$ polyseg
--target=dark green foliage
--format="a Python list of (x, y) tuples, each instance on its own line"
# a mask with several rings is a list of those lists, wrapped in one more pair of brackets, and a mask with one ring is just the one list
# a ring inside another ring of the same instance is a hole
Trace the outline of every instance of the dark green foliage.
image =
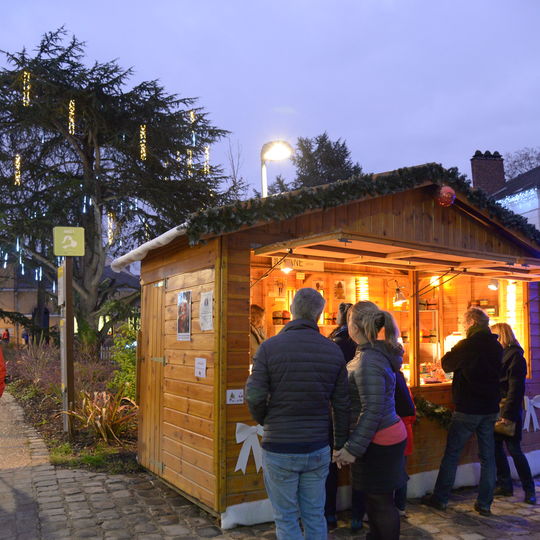
[[(74, 284), (76, 295), (76, 313), (80, 326), (95, 332), (104, 303), (115, 295), (119, 284), (113, 279), (102, 281), (103, 269), (107, 260), (181, 223), (191, 213), (222, 202), (218, 191), (222, 177), (219, 168), (204, 169), (205, 147), (222, 137), (225, 132), (211, 125), (205, 112), (196, 104), (196, 100), (167, 93), (158, 81), (145, 81), (131, 88), (127, 86), (132, 72), (121, 67), (116, 61), (90, 63), (85, 56), (84, 43), (73, 37), (69, 40), (63, 28), (44, 36), (33, 56), (25, 50), (18, 53), (5, 53), (9, 66), (0, 73), (0, 251), (9, 253), (11, 263), (18, 257), (14, 252), (17, 237), (22, 245), (22, 257), (28, 267), (42, 266), (47, 281), (54, 280), (56, 263), (52, 250), (52, 227), (62, 225), (85, 227), (86, 255), (74, 260)], [(68, 127), (69, 100), (75, 100), (75, 131), (70, 135)], [(28, 107), (23, 102), (23, 74), (30, 73), (30, 90)], [(21, 157), (21, 185), (14, 185), (14, 155)], [(142, 161), (140, 151), (140, 127), (146, 125), (146, 159)], [(107, 216), (114, 219), (113, 237), (107, 238)], [(195, 111), (194, 121), (189, 111)], [(192, 166), (187, 155), (192, 155)]]
[(116, 363), (118, 367), (108, 387), (113, 390), (117, 390), (122, 387), (125, 388), (124, 393), (126, 397), (134, 400), (136, 391), (136, 346), (137, 332), (134, 326), (128, 323), (125, 323), (116, 330), (113, 340), (113, 345), (111, 353), (111, 359)]
[(350, 152), (345, 142), (340, 140), (331, 141), (326, 132), (313, 138), (307, 138), (299, 137), (296, 146), (296, 151), (291, 160), (296, 167), (297, 176), (294, 182), (294, 188), (311, 187), (347, 179), (361, 174), (362, 169), (358, 163), (354, 164), (350, 157)]
[(422, 417), (427, 418), (440, 424), (443, 428), (448, 429), (451, 421), (452, 411), (444, 406), (433, 403), (420, 397), (415, 397), (414, 400), (416, 408), (417, 417), (422, 418)]
[(491, 218), (498, 220), (503, 225), (523, 234), (536, 243), (540, 245), (540, 232), (523, 217), (508, 210), (496, 202), (483, 191), (471, 188), (465, 176), (461, 175), (456, 168), (446, 169), (438, 164), (427, 164), (421, 166), (400, 169), (381, 175), (361, 175), (350, 179), (312, 188), (306, 188), (277, 195), (263, 199), (253, 199), (218, 208), (213, 208), (193, 214), (186, 223), (187, 233), (192, 244), (196, 244), (202, 236), (210, 234), (217, 235), (234, 231), (245, 226), (252, 226), (260, 222), (286, 220), (312, 210), (336, 207), (355, 200), (380, 196), (396, 193), (431, 183), (438, 185), (448, 185), (464, 196), (474, 206), (487, 212)]

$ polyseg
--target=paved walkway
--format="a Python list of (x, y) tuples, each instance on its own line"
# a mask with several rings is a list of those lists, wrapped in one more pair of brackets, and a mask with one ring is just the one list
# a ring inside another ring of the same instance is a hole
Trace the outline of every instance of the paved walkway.
[[(147, 473), (124, 475), (110, 475), (54, 467), (49, 464), (47, 449), (37, 432), (24, 424), (22, 411), (9, 394), (5, 394), (0, 400), (0, 539), (20, 540), (91, 539), (128, 539), (143, 540), (215, 538), (245, 540), (252, 539), (267, 540), (276, 539), (272, 523), (221, 531), (215, 519)], [(475, 490), (463, 490), (455, 493), (450, 511), (443, 513), (415, 504), (409, 506), (409, 519), (403, 522), (402, 537), (450, 540), (510, 539), (520, 537), (540, 540), (540, 506), (532, 507), (519, 502), (522, 490), (516, 489), (516, 497), (512, 499), (497, 499), (493, 506), (494, 517), (482, 518), (472, 510)], [(351, 538), (365, 538), (364, 532), (353, 537), (349, 531), (344, 513), (338, 529), (330, 534), (328, 539)]]

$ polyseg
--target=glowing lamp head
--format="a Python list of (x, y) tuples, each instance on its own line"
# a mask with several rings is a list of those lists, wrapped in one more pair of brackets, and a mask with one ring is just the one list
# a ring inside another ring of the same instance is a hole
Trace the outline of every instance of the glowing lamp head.
[(291, 145), (287, 142), (282, 140), (276, 140), (264, 144), (261, 150), (261, 159), (264, 161), (277, 161), (284, 160), (290, 158), (293, 153), (293, 149)]
[(290, 260), (286, 260), (282, 263), (281, 270), (282, 272), (286, 274), (289, 274), (292, 270), (293, 272), (293, 265), (291, 261)]
[(497, 279), (491, 279), (488, 284), (488, 288), (491, 290), (496, 291), (499, 289), (499, 283)]

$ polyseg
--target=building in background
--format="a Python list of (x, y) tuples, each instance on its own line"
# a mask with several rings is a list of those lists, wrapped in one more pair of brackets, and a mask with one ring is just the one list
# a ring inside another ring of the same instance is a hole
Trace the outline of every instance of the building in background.
[(497, 200), (501, 204), (508, 209), (526, 218), (531, 224), (540, 230), (540, 202), (539, 198), (540, 188), (540, 166), (505, 182), (504, 161), (499, 152), (492, 153), (488, 151), (484, 153), (477, 150), (471, 160), (473, 186), (482, 189)]

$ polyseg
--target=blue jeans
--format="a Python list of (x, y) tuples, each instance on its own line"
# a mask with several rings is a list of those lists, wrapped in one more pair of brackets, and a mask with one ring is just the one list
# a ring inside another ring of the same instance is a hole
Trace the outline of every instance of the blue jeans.
[[(329, 468), (330, 458), (330, 446), (306, 454), (290, 454), (271, 452), (263, 449), (263, 470), (265, 486), (273, 508), (276, 527), (276, 535), (279, 540), (327, 540), (327, 526), (324, 514), (325, 498), (325, 483)], [(299, 513), (302, 520), (305, 536), (302, 533), (298, 518)]]
[(489, 509), (491, 505), (496, 481), (496, 472), (494, 442), (494, 424), (498, 416), (498, 413), (479, 415), (454, 412), (452, 418), (448, 433), (446, 449), (440, 467), (433, 494), (434, 498), (443, 504), (447, 504), (452, 487), (454, 483), (460, 455), (465, 445), (472, 435), (476, 433), (478, 445), (481, 469), (477, 502), (482, 509)]

